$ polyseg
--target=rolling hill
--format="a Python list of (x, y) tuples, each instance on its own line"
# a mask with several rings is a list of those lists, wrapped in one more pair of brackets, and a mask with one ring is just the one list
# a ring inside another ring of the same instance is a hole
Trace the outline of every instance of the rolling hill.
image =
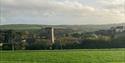
[(120, 26), (121, 26), (121, 25), (125, 27), (125, 23), (122, 23), (118, 24), (112, 24), (98, 25), (44, 25), (30, 24), (12, 24), (4, 25), (0, 25), (0, 29), (6, 29), (19, 30), (34, 30), (43, 28), (48, 27), (61, 28), (71, 29), (77, 32), (90, 32), (99, 30), (108, 29), (111, 27)]

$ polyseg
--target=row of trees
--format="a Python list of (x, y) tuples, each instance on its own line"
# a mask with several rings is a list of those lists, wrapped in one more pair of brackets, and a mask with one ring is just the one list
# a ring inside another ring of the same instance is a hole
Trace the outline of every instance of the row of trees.
[[(57, 35), (55, 41), (55, 42), (52, 46), (53, 49), (75, 49), (90, 48), (123, 48), (125, 47), (124, 43), (125, 45), (125, 37), (124, 39), (125, 35), (124, 37), (115, 38), (115, 39), (109, 36), (97, 35), (89, 34), (85, 34), (74, 33), (70, 34), (63, 34), (65, 35), (59, 38), (58, 37)], [(3, 36), (1, 31), (0, 37), (4, 36), (4, 38), (1, 38), (0, 43), (3, 43), (3, 46), (0, 48), (4, 50), (9, 50), (13, 49), (18, 50), (42, 50), (49, 49), (50, 45), (49, 44), (50, 39), (49, 41), (47, 38), (42, 39), (44, 38), (42, 37), (41, 37), (40, 33), (41, 31), (32, 32), (30, 31), (15, 31), (9, 30), (4, 32), (6, 33)]]

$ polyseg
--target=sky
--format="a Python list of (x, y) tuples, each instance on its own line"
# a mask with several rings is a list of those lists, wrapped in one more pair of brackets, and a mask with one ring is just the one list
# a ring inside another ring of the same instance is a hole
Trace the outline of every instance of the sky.
[(0, 24), (38, 24), (55, 25), (73, 25), (90, 24), (103, 24), (120, 23), (125, 23), (125, 0), (0, 0)]

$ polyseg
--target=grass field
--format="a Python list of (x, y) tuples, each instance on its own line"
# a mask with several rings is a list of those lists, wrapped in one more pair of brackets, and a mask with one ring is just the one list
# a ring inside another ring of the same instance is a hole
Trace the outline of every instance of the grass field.
[(32, 51), (1, 51), (0, 54), (0, 63), (125, 63), (125, 49), (117, 49), (119, 50), (115, 49), (89, 49), (91, 50), (87, 49), (81, 49), (77, 50), (48, 50)]

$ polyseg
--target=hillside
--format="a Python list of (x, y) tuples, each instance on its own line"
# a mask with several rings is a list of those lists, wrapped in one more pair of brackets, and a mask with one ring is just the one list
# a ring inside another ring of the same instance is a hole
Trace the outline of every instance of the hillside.
[(110, 27), (123, 25), (124, 27), (125, 25), (125, 23), (121, 23), (119, 24), (113, 24), (99, 25), (44, 25), (30, 24), (14, 24), (4, 25), (0, 25), (0, 29), (7, 29), (20, 30), (33, 30), (40, 29), (45, 27), (49, 27), (60, 28), (72, 29), (76, 31), (77, 32), (90, 32), (104, 29), (109, 29)]

